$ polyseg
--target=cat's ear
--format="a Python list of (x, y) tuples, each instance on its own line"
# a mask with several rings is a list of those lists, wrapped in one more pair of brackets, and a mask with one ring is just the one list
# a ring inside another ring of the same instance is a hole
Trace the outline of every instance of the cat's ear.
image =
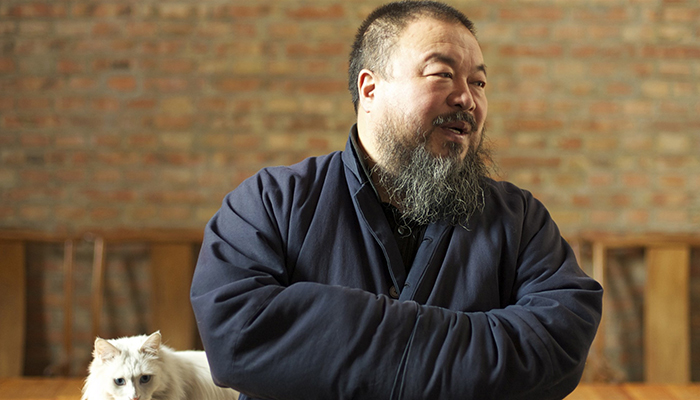
[(160, 332), (156, 331), (147, 338), (143, 344), (140, 350), (143, 353), (157, 355), (161, 345), (162, 339)]
[(112, 359), (121, 354), (121, 351), (114, 346), (105, 339), (98, 338), (95, 340), (93, 356), (96, 360), (98, 358), (104, 362)]

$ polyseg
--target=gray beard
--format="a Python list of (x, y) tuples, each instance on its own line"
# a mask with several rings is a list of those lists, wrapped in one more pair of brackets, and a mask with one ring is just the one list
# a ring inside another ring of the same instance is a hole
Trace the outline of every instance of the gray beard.
[[(434, 156), (427, 147), (431, 135), (418, 129), (412, 140), (400, 138), (396, 130), (397, 126), (392, 120), (387, 123), (378, 136), (380, 159), (372, 169), (371, 173), (378, 185), (385, 189), (390, 201), (398, 207), (405, 223), (423, 225), (443, 221), (451, 225), (467, 227), (468, 221), (474, 214), (483, 210), (485, 194), (484, 183), (489, 171), (487, 164), (490, 159), (490, 152), (483, 146), (483, 142), (469, 149), (463, 161), (459, 159), (463, 147), (460, 143), (446, 142), (450, 153), (446, 156)], [(460, 119), (470, 121), (472, 128), (476, 126), (471, 116), (465, 113), (460, 115), (442, 116), (435, 120), (434, 125), (439, 125), (450, 119)]]

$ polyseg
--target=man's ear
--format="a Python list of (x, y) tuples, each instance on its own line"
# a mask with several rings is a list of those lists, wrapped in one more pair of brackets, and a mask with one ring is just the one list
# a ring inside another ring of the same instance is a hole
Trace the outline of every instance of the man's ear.
[(358, 75), (357, 86), (358, 84), (359, 101), (358, 112), (367, 112), (371, 111), (375, 96), (375, 92), (377, 81), (377, 77), (375, 73), (367, 69), (362, 69)]

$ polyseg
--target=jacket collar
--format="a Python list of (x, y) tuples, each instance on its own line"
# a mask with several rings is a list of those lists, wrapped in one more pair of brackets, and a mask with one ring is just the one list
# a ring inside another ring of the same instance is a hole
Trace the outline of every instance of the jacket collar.
[(343, 153), (343, 161), (347, 168), (349, 168), (362, 186), (369, 185), (372, 189), (377, 199), (380, 199), (379, 195), (370, 177), (369, 168), (366, 161), (366, 155), (359, 143), (357, 126), (355, 123), (351, 128), (345, 150)]

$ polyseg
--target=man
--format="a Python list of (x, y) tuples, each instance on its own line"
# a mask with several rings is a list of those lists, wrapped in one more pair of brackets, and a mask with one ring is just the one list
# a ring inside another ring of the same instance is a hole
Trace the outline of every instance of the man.
[(575, 257), (542, 204), (516, 186), (487, 178), (486, 153), (482, 145), (487, 109), (485, 64), (470, 20), (449, 6), (432, 2), (403, 2), (384, 5), (370, 15), (359, 30), (350, 60), (350, 87), (358, 117), (344, 151), (305, 160), (297, 165), (264, 169), (229, 194), (207, 227), (190, 295), (215, 382), (238, 389), (244, 399), (562, 399), (577, 385), (601, 315), (602, 288), (579, 269)]

